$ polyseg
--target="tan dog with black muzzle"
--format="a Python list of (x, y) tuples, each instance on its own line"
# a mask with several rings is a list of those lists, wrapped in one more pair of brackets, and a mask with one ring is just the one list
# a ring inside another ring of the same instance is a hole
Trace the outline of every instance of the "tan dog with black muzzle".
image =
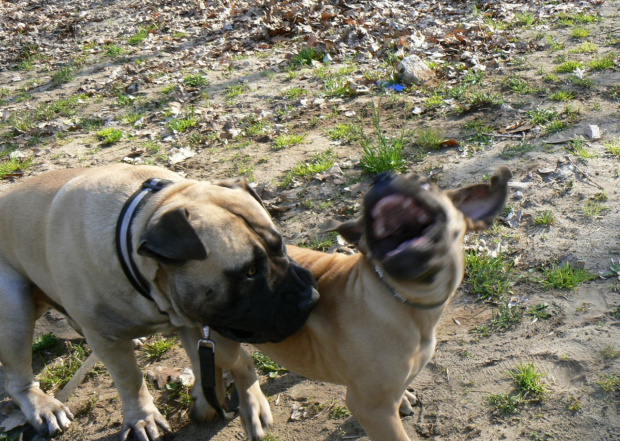
[[(170, 430), (167, 422), (154, 405), (135, 358), (131, 339), (166, 330), (177, 330), (196, 373), (200, 372), (197, 345), (205, 324), (231, 339), (258, 343), (280, 341), (296, 332), (305, 322), (318, 297), (311, 274), (288, 259), (282, 239), (255, 193), (241, 181), (209, 183), (183, 179), (169, 170), (146, 166), (115, 165), (106, 167), (49, 172), (30, 179), (0, 195), (0, 359), (7, 378), (6, 390), (34, 427), (41, 433), (55, 434), (68, 428), (72, 415), (68, 407), (41, 391), (33, 376), (31, 345), (35, 320), (51, 305), (67, 315), (111, 374), (122, 401), (124, 423), (120, 439), (126, 439), (132, 431), (139, 441), (161, 440), (160, 429)], [(235, 371), (234, 377), (243, 407), (252, 415), (268, 405), (253, 372)], [(198, 377), (192, 393), (194, 400), (192, 416), (199, 421), (215, 416), (215, 411), (206, 402)], [(250, 421), (244, 424), (260, 435), (262, 424)]]
[[(406, 389), (432, 356), (435, 346), (435, 329), (443, 310), (461, 282), (464, 271), (463, 241), (466, 231), (486, 229), (505, 204), (511, 171), (502, 166), (488, 182), (455, 190), (443, 191), (429, 181), (413, 175), (380, 178), (364, 198), (364, 214), (358, 220), (336, 225), (332, 229), (357, 246), (361, 255), (328, 254), (289, 246), (289, 254), (300, 264), (311, 271), (319, 284), (320, 300), (302, 330), (281, 343), (257, 345), (260, 350), (293, 372), (312, 379), (347, 385), (346, 405), (373, 441), (409, 441), (398, 413), (412, 414), (411, 401), (415, 398)], [(246, 357), (239, 357), (240, 345), (222, 338), (218, 340), (219, 363), (234, 372), (253, 370)], [(269, 408), (262, 408), (254, 417), (243, 414), (255, 412), (241, 407), (243, 421), (270, 420)], [(251, 440), (258, 439), (252, 428), (245, 426)]]

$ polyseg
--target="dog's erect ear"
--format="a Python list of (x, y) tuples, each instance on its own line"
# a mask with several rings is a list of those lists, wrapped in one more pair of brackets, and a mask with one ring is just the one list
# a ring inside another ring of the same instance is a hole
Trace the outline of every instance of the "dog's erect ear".
[(342, 223), (332, 219), (321, 227), (321, 232), (330, 232), (334, 231), (341, 235), (346, 241), (356, 246), (358, 246), (364, 231), (363, 217), (357, 218), (359, 219)]
[(479, 230), (487, 228), (492, 224), (493, 218), (503, 209), (508, 192), (508, 182), (513, 175), (508, 167), (502, 166), (498, 170), (489, 180), (487, 184), (478, 184), (465, 187), (459, 189), (446, 191), (446, 195), (451, 199), (453, 203), (466, 217), (468, 230)]
[(164, 213), (158, 220), (149, 226), (143, 235), (137, 253), (143, 256), (153, 258), (164, 263), (177, 263), (189, 260), (203, 260), (207, 258), (207, 251), (196, 232), (189, 222), (189, 213), (183, 208), (178, 208)]
[(212, 184), (224, 187), (233, 189), (240, 188), (246, 191), (256, 200), (264, 207), (263, 201), (260, 197), (256, 192), (253, 187), (249, 185), (245, 179), (239, 178), (232, 179), (212, 181)]

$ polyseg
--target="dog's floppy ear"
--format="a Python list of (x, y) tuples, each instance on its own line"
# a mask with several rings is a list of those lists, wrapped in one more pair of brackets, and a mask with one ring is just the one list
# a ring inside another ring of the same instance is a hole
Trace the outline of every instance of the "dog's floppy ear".
[(260, 197), (256, 192), (253, 187), (249, 185), (245, 179), (239, 178), (230, 179), (213, 181), (212, 180), (212, 184), (224, 187), (233, 189), (240, 188), (246, 191), (256, 200), (264, 207), (263, 201)]
[(489, 179), (488, 183), (473, 185), (454, 190), (450, 190), (446, 191), (446, 195), (451, 199), (453, 203), (466, 217), (467, 226), (468, 230), (479, 230), (487, 228), (492, 224), (493, 218), (503, 209), (508, 192), (508, 182), (513, 175), (508, 167), (503, 166)]
[(330, 232), (334, 231), (341, 235), (346, 241), (356, 246), (358, 246), (364, 231), (363, 217), (361, 217), (356, 220), (345, 222), (339, 222), (333, 219), (330, 220), (321, 227), (321, 232)]
[(189, 214), (185, 208), (178, 208), (164, 213), (158, 220), (150, 225), (142, 236), (137, 253), (143, 256), (153, 258), (164, 263), (177, 263), (189, 260), (204, 260), (207, 256), (207, 251), (196, 232), (189, 222)]

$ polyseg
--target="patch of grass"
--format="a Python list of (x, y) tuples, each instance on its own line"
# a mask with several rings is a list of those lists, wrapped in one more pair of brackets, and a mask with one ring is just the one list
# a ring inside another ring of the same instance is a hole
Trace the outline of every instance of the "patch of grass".
[(545, 302), (529, 308), (525, 312), (525, 314), (539, 319), (546, 319), (551, 317), (551, 312), (550, 314), (548, 310), (550, 305)]
[(35, 338), (32, 344), (32, 353), (36, 352), (53, 349), (53, 348), (57, 348), (62, 340), (57, 337), (52, 333), (47, 333), (39, 337)]
[(340, 405), (335, 403), (330, 407), (329, 412), (329, 418), (332, 419), (342, 419), (347, 418), (351, 416), (351, 414), (349, 410), (346, 406), (347, 405)]
[(599, 16), (585, 12), (578, 13), (571, 14), (567, 13), (561, 13), (557, 15), (558, 20), (558, 24), (565, 26), (572, 26), (576, 24), (589, 24), (602, 20)]
[(581, 27), (576, 27), (571, 30), (571, 37), (579, 39), (587, 38), (590, 35), (590, 31), (588, 29)]
[(196, 126), (198, 122), (193, 114), (189, 114), (183, 117), (175, 118), (171, 119), (166, 125), (167, 128), (175, 132), (183, 132), (192, 127)]
[(380, 115), (378, 107), (374, 106), (372, 118), (373, 122), (373, 133), (374, 137), (361, 134), (360, 143), (363, 149), (362, 156), (360, 162), (361, 167), (364, 172), (372, 174), (376, 174), (388, 171), (399, 171), (404, 167), (405, 163), (403, 156), (403, 149), (406, 142), (404, 130), (399, 136), (388, 137), (383, 133), (380, 127)]
[(257, 351), (252, 354), (252, 358), (254, 362), (255, 367), (264, 373), (268, 375), (269, 378), (276, 378), (280, 374), (289, 372), (288, 370), (276, 363), (267, 356)]
[(523, 315), (522, 308), (516, 305), (510, 306), (506, 303), (500, 303), (497, 312), (494, 311), (491, 319), (489, 325), (492, 329), (499, 330), (506, 330), (514, 326), (519, 323)]
[(575, 98), (575, 94), (571, 91), (565, 91), (559, 90), (549, 95), (548, 98), (555, 101), (566, 101), (571, 100)]
[(206, 86), (210, 83), (209, 82), (204, 76), (198, 73), (199, 74), (191, 74), (184, 77), (183, 82), (185, 85), (191, 88), (197, 88)]
[(562, 131), (566, 129), (570, 125), (564, 121), (555, 120), (546, 125), (544, 129), (545, 134), (550, 134)]
[(579, 54), (583, 54), (596, 53), (598, 50), (598, 46), (593, 43), (589, 42), (584, 42), (569, 50), (569, 53)]
[(336, 243), (337, 233), (333, 233), (325, 234), (312, 234), (308, 242), (304, 242), (298, 243), (298, 246), (324, 252), (328, 250), (332, 246)]
[(570, 75), (569, 74), (568, 79), (572, 85), (580, 87), (587, 89), (592, 87), (592, 80), (589, 78), (585, 78), (581, 76), (575, 75)]
[(294, 178), (306, 178), (322, 172), (333, 166), (335, 155), (331, 149), (321, 152), (315, 153), (310, 161), (306, 162), (301, 162), (294, 166), (284, 177), (280, 185), (282, 187), (288, 187), (292, 182)]
[(492, 140), (492, 135), (495, 128), (488, 126), (483, 122), (479, 120), (474, 120), (464, 124), (463, 128), (466, 133), (466, 137), (467, 141), (479, 146), (486, 145), (490, 144)]
[(605, 152), (609, 155), (617, 158), (620, 159), (620, 140), (612, 140), (604, 142), (604, 146)]
[(547, 389), (541, 378), (546, 374), (539, 373), (533, 362), (529, 363), (522, 363), (516, 366), (514, 370), (508, 372), (508, 375), (514, 379), (516, 391), (524, 398), (526, 398), (530, 401), (542, 401), (547, 393)]
[(146, 29), (140, 28), (137, 33), (128, 38), (127, 43), (131, 45), (138, 45), (143, 42), (142, 41), (148, 37), (148, 32)]
[(123, 137), (123, 133), (121, 130), (114, 128), (106, 128), (96, 132), (95, 134), (104, 145), (110, 145), (120, 141)]
[(554, 224), (556, 220), (554, 214), (549, 210), (543, 210), (545, 211), (540, 211), (533, 217), (533, 221), (534, 225), (545, 226), (550, 226)]
[(596, 276), (588, 271), (580, 268), (575, 268), (567, 263), (559, 265), (553, 262), (550, 267), (542, 269), (543, 274), (543, 278), (539, 281), (545, 289), (573, 289), (581, 283), (593, 280)]
[(610, 393), (614, 393), (620, 396), (620, 374), (616, 373), (616, 374), (607, 375), (597, 382), (597, 385), (602, 388), (605, 392)]
[(500, 255), (493, 257), (485, 253), (480, 253), (473, 251), (469, 251), (465, 253), (465, 260), (466, 268), (464, 281), (470, 286), (470, 292), (478, 296), (478, 300), (486, 300), (495, 301), (499, 300), (511, 292), (513, 281), (511, 275), (511, 271), (515, 262), (508, 262)]
[(327, 130), (327, 134), (330, 140), (343, 140), (348, 143), (354, 142), (359, 140), (363, 134), (361, 126), (357, 124), (340, 124)]
[(521, 12), (523, 13), (519, 13), (515, 14), (515, 20), (514, 24), (519, 27), (529, 27), (533, 25), (536, 21), (536, 18), (533, 13), (527, 12)]
[(104, 123), (104, 119), (97, 117), (83, 117), (78, 120), (77, 126), (83, 130), (89, 131), (98, 129), (102, 127)]
[(612, 360), (620, 357), (620, 350), (614, 349), (616, 348), (612, 345), (606, 345), (601, 351), (601, 357), (605, 360)]
[(10, 158), (4, 160), (0, 159), (0, 178), (1, 178), (7, 175), (10, 175), (19, 171), (25, 171), (32, 163), (32, 158)]
[(120, 121), (126, 124), (130, 125), (135, 123), (139, 120), (145, 116), (145, 114), (140, 112), (131, 112), (121, 117)]
[(575, 138), (568, 143), (566, 150), (576, 156), (585, 161), (592, 158), (597, 157), (596, 153), (590, 152), (586, 149), (586, 141), (582, 138)]
[(473, 106), (482, 106), (486, 105), (497, 106), (503, 104), (505, 101), (503, 97), (499, 94), (494, 92), (484, 91), (476, 91), (469, 97), (469, 103)]
[(249, 87), (245, 84), (243, 83), (239, 83), (226, 87), (225, 96), (229, 99), (231, 100), (239, 96), (248, 91), (249, 91)]
[(592, 199), (588, 199), (585, 204), (583, 208), (583, 212), (587, 217), (594, 218), (600, 216), (606, 212), (609, 208), (597, 201)]
[(146, 354), (150, 360), (156, 360), (161, 358), (162, 356), (176, 345), (176, 338), (170, 338), (160, 337), (143, 345), (142, 349)]
[(285, 91), (285, 97), (290, 100), (294, 100), (298, 98), (303, 95), (307, 95), (307, 90), (303, 88), (295, 87)]
[(535, 89), (525, 80), (515, 75), (508, 78), (507, 84), (511, 91), (515, 93), (522, 94), (526, 94), (535, 92)]
[(532, 402), (538, 402), (543, 400), (547, 393), (547, 389), (540, 379), (545, 375), (538, 372), (534, 364), (530, 363), (525, 364), (521, 363), (512, 370), (506, 373), (513, 379), (515, 388), (510, 394), (494, 394), (487, 397), (488, 403), (496, 409), (498, 413), (508, 415), (518, 413), (523, 405)]
[(273, 138), (272, 148), (275, 150), (281, 150), (285, 148), (289, 147), (293, 145), (301, 144), (307, 135), (306, 134), (300, 135), (302, 134), (282, 134), (277, 136)]
[(59, 85), (67, 83), (72, 80), (74, 76), (71, 67), (65, 65), (52, 75), (52, 82), (54, 86), (59, 86)]
[(507, 159), (518, 156), (523, 156), (524, 154), (534, 150), (536, 148), (535, 145), (527, 142), (521, 142), (514, 145), (506, 145), (502, 150), (500, 157)]
[(127, 107), (133, 105), (137, 100), (137, 98), (129, 95), (123, 94), (119, 94), (116, 100), (116, 104), (120, 107)]
[(555, 67), (554, 71), (557, 73), (571, 73), (575, 71), (575, 69), (580, 68), (578, 69), (583, 69), (583, 63), (580, 61), (565, 61), (559, 65)]
[(306, 47), (301, 49), (293, 56), (291, 60), (290, 65), (294, 67), (311, 66), (313, 60), (320, 61), (324, 58), (325, 54), (311, 47)]
[(614, 60), (614, 56), (610, 54), (602, 57), (597, 57), (593, 60), (589, 61), (587, 65), (589, 69), (596, 71), (611, 69), (615, 67)]
[(441, 144), (443, 140), (441, 136), (439, 131), (432, 128), (433, 127), (429, 127), (420, 130), (417, 135), (416, 142), (423, 150), (428, 151), (432, 151), (441, 149)]
[(581, 409), (582, 405), (579, 398), (571, 395), (569, 398), (568, 409), (573, 412), (577, 412)]
[(107, 57), (116, 57), (122, 54), (124, 52), (123, 51), (122, 47), (113, 44), (109, 44), (104, 46), (104, 55)]
[(37, 380), (40, 384), (41, 390), (46, 391), (60, 389), (68, 382), (81, 365), (91, 350), (84, 345), (72, 345), (69, 346), (70, 355), (66, 357), (61, 357), (52, 363), (47, 365), (37, 376)]
[(506, 415), (515, 414), (519, 412), (519, 408), (522, 404), (522, 400), (519, 395), (499, 394), (493, 394), (487, 397), (487, 402), (492, 406), (500, 413)]

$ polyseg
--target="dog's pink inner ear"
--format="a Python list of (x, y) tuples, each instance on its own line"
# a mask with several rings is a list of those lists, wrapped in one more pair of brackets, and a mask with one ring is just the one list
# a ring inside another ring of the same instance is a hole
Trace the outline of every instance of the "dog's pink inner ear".
[(164, 263), (180, 262), (190, 260), (204, 260), (207, 256), (207, 251), (196, 232), (189, 221), (189, 212), (183, 208), (178, 208), (164, 213), (157, 221), (149, 225), (142, 238), (138, 250), (138, 254), (158, 260)]
[(451, 199), (453, 203), (463, 214), (474, 222), (468, 224), (469, 229), (476, 229), (485, 228), (491, 225), (494, 217), (501, 211), (504, 206), (508, 192), (508, 181), (513, 175), (507, 167), (501, 167), (495, 175), (491, 178), (487, 184), (478, 184), (469, 186), (454, 190), (447, 191), (446, 195)]

